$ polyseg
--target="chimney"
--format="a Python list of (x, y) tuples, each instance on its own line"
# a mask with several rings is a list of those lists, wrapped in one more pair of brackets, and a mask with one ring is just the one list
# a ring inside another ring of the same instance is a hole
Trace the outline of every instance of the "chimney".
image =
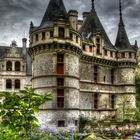
[(22, 51), (23, 57), (26, 58), (27, 54), (27, 40), (28, 39), (24, 38), (22, 40), (22, 48), (23, 46)]
[(27, 39), (25, 38), (22, 39), (23, 48), (26, 48), (27, 46)]

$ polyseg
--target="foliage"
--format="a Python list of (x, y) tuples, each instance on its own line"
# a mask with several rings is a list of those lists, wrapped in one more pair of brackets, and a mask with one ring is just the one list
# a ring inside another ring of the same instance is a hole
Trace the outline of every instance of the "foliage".
[(139, 109), (140, 109), (140, 75), (136, 73), (135, 81), (136, 87), (136, 104)]
[(80, 116), (79, 121), (79, 131), (82, 132), (87, 124), (88, 124), (92, 121), (88, 118), (83, 116)]
[(19, 133), (27, 138), (28, 138), (31, 130), (35, 127), (37, 127), (36, 121), (37, 123), (38, 121), (38, 120), (35, 116), (35, 112), (36, 114), (39, 110), (39, 106), (43, 104), (47, 101), (52, 99), (52, 97), (50, 93), (47, 93), (40, 95), (36, 93), (35, 94), (35, 89), (31, 88), (25, 88), (25, 90), (21, 90), (19, 94), (15, 93), (7, 92), (0, 93), (1, 98), (2, 96), (2, 101), (0, 104), (0, 115), (2, 119), (2, 122), (1, 122), (3, 126), (9, 128), (9, 131), (14, 131)]
[(117, 107), (118, 115), (120, 115), (120, 117), (123, 122), (127, 120), (134, 120), (135, 108), (132, 108), (129, 103), (131, 101), (131, 97), (127, 95), (124, 95), (123, 98), (119, 98), (117, 101)]

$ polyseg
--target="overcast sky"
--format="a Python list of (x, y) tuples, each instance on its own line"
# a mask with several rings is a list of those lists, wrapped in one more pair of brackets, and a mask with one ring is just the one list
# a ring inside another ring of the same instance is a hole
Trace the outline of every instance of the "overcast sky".
[[(12, 40), (16, 40), (18, 45), (21, 46), (21, 39), (24, 37), (28, 38), (28, 33), (29, 29), (30, 21), (33, 21), (34, 25), (38, 26), (39, 25), (41, 21), (48, 4), (49, 0), (0, 0), (0, 45), (8, 45), (10, 44)], [(119, 0), (95, 0), (95, 5), (97, 13), (110, 39), (113, 44), (114, 44), (117, 33), (118, 28), (119, 16)], [(122, 0), (123, 16), (124, 21), (126, 30), (130, 41), (133, 45), (136, 39), (138, 42), (139, 47), (140, 45), (140, 0)], [(81, 18), (82, 12), (89, 11), (90, 11), (91, 7), (91, 0), (64, 0), (65, 5), (67, 10), (72, 9), (78, 10), (79, 14), (79, 18)]]

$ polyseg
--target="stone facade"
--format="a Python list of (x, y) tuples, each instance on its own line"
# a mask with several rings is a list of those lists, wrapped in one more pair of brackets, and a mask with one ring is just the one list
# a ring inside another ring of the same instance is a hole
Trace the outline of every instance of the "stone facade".
[[(132, 107), (135, 107), (135, 69), (137, 62), (136, 57), (137, 49), (137, 45), (130, 45), (123, 25), (122, 16), (120, 19), (118, 34), (115, 45), (112, 44), (106, 34), (93, 6), (91, 12), (83, 12), (83, 21), (78, 20), (78, 12), (74, 10), (70, 10), (67, 14), (62, 0), (50, 0), (49, 4), (40, 26), (34, 26), (32, 21), (30, 27), (30, 39), (29, 54), (32, 61), (32, 65), (26, 49), (25, 40), (23, 38), (23, 50), (16, 48), (14, 41), (11, 46), (0, 59), (0, 87), (1, 91), (7, 91), (6, 86), (6, 79), (11, 79), (13, 84), (10, 90), (15, 91), (14, 79), (20, 79), (21, 90), (25, 86), (31, 86), (40, 94), (51, 92), (54, 98), (40, 107), (40, 113), (36, 115), (40, 121), (41, 128), (58, 129), (64, 129), (72, 127), (78, 128), (79, 117), (83, 116), (91, 118), (102, 119), (106, 117), (115, 118), (119, 117), (116, 112), (117, 102), (126, 95), (132, 98), (128, 101)], [(12, 70), (6, 70), (6, 64), (9, 59), (12, 61)], [(19, 61), (21, 66), (20, 71), (16, 72), (15, 69), (15, 61)], [(32, 68), (32, 80), (30, 73)], [(17, 50), (21, 50), (19, 54)], [(120, 39), (121, 35), (123, 38)]]
[[(71, 10), (67, 13), (62, 1), (60, 3), (50, 0), (50, 3), (47, 9), (40, 26), (36, 27), (31, 22), (30, 31), (30, 45), (29, 52), (32, 59), (33, 69), (33, 75), (32, 84), (38, 93), (51, 92), (53, 95), (53, 100), (40, 107), (41, 110), (39, 115), (40, 123), (43, 127), (47, 127), (55, 129), (63, 129), (71, 127), (77, 128), (79, 117), (83, 116), (91, 118), (101, 119), (108, 116), (114, 118), (118, 117), (116, 113), (117, 101), (118, 100), (126, 95), (132, 97), (130, 102), (133, 107), (135, 107), (135, 81), (136, 53), (135, 46), (131, 46), (131, 50), (120, 50), (110, 42), (97, 16), (94, 8), (89, 12), (83, 14), (84, 21), (78, 21), (78, 12), (74, 10)], [(59, 106), (59, 91), (61, 91), (62, 101), (61, 99), (62, 107)], [(90, 26), (90, 22), (94, 23), (92, 29), (96, 23), (97, 24), (94, 31), (93, 32)], [(53, 4), (57, 5), (59, 7), (53, 7)], [(59, 74), (59, 67), (62, 70)], [(61, 12), (61, 16), (56, 14)], [(89, 29), (92, 32), (88, 33)], [(98, 30), (96, 28), (99, 24)], [(126, 38), (125, 43), (128, 42)], [(54, 11), (50, 11), (51, 8)], [(53, 12), (57, 10), (57, 13)], [(88, 35), (85, 38), (84, 35)], [(59, 85), (60, 80), (61, 84)]]
[(23, 58), (28, 56), (24, 56), (23, 50), (26, 49), (26, 40), (24, 37), (23, 42), (23, 47), (17, 47), (17, 45), (15, 41), (12, 41), (10, 47), (2, 46), (0, 46), (0, 52), (3, 52), (0, 57), (0, 91), (3, 92), (8, 91), (17, 92), (25, 87), (31, 87), (32, 83), (31, 85), (31, 73), (29, 72), (30, 74), (27, 74), (27, 67), (29, 67), (30, 67), (31, 70), (31, 64), (30, 66), (27, 65), (26, 59)]

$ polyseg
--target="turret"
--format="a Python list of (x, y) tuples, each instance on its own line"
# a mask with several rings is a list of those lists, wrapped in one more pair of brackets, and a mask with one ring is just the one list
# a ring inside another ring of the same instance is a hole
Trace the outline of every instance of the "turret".
[[(46, 109), (48, 109), (50, 114), (46, 120), (46, 124), (57, 128), (58, 124), (63, 121), (64, 124), (68, 124), (70, 122), (74, 127), (74, 120), (78, 120), (78, 116), (77, 112), (79, 111), (79, 68), (80, 56), (82, 52), (80, 46), (80, 34), (76, 31), (78, 22), (77, 20), (78, 12), (74, 10), (70, 10), (68, 15), (62, 0), (50, 0), (49, 4), (47, 8), (41, 23), (38, 27), (35, 26), (30, 34), (30, 40), (33, 40), (29, 47), (29, 51), (32, 59), (33, 71), (33, 75), (32, 84), (36, 91), (40, 93), (51, 92), (53, 95), (54, 99), (40, 108), (43, 110), (39, 111), (44, 114), (47, 114)], [(57, 110), (57, 115), (56, 115), (54, 110)], [(73, 104), (70, 100), (74, 100)], [(68, 109), (68, 112), (64, 111)], [(49, 116), (52, 119), (50, 121)], [(70, 116), (72, 117), (66, 117)], [(44, 118), (39, 118), (42, 119)], [(70, 126), (65, 126), (68, 127)]]

